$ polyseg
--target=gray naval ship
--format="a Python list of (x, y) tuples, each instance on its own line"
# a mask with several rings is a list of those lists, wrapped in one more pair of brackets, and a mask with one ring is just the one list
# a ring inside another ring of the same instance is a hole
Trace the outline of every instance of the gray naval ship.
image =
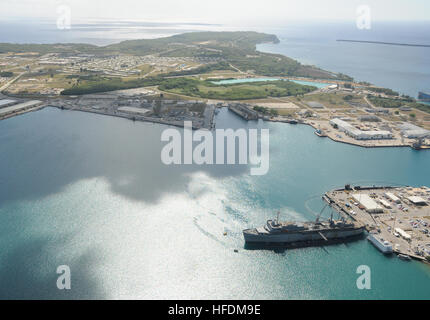
[(348, 222), (344, 219), (340, 220), (335, 220), (331, 219), (327, 221), (320, 222), (318, 217), (315, 222), (305, 222), (301, 223), (295, 222), (279, 222), (279, 212), (277, 220), (268, 220), (265, 226), (243, 230), (245, 242), (249, 244), (280, 244), (293, 247), (318, 245), (322, 245), (334, 242), (338, 242), (347, 241), (348, 239), (358, 237), (362, 235), (364, 231), (364, 226), (355, 222)]

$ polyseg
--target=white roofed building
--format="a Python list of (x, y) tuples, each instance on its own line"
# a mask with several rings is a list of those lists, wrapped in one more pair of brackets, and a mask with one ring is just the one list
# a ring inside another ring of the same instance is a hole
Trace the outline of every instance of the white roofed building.
[(388, 131), (379, 130), (369, 131), (363, 131), (355, 127), (349, 123), (345, 121), (338, 118), (333, 118), (335, 119), (330, 120), (330, 124), (334, 127), (338, 126), (337, 127), (341, 132), (345, 132), (345, 134), (357, 140), (372, 140), (389, 139), (393, 138), (392, 132)]
[(427, 201), (422, 198), (418, 196), (410, 196), (409, 198), (408, 196), (408, 200), (414, 204), (417, 205), (427, 205)]
[(398, 126), (400, 130), (402, 135), (406, 138), (412, 139), (417, 138), (424, 138), (430, 136), (430, 131), (410, 123), (404, 123)]
[(358, 203), (362, 205), (367, 212), (372, 213), (381, 213), (383, 212), (383, 208), (372, 199), (369, 195), (365, 194), (354, 194), (353, 197)]
[(403, 229), (399, 228), (395, 228), (395, 232), (396, 232), (406, 240), (410, 240), (411, 239), (411, 235), (404, 231)]
[(392, 193), (389, 192), (385, 193), (385, 196), (392, 201), (396, 203), (400, 203), (401, 202), (399, 198), (395, 195)]

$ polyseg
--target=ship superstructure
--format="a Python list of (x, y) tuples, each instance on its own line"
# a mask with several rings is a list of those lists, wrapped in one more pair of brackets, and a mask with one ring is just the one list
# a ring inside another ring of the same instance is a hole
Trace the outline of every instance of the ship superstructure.
[(282, 222), (278, 219), (274, 220), (268, 220), (264, 226), (251, 229), (243, 230), (245, 242), (250, 243), (272, 243), (298, 245), (305, 243), (309, 245), (322, 243), (322, 244), (358, 236), (362, 234), (364, 230), (364, 226), (355, 222), (348, 222), (344, 220), (332, 220), (320, 222), (318, 218), (315, 222)]

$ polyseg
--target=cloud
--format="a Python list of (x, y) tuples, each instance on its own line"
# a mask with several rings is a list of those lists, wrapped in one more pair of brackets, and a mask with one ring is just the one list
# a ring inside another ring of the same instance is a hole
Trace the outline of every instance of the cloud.
[(55, 19), (56, 9), (59, 5), (70, 5), (74, 20), (84, 20), (89, 18), (102, 19), (128, 19), (150, 21), (162, 21), (216, 23), (228, 23), (232, 24), (241, 22), (256, 23), (271, 21), (277, 23), (292, 20), (350, 20), (355, 19), (356, 9), (359, 5), (365, 4), (370, 6), (374, 18), (378, 20), (429, 20), (430, 2), (423, 0), (413, 0), (409, 1), (397, 0), (373, 0), (366, 3), (361, 0), (352, 0), (348, 1), (338, 0), (268, 0), (264, 1), (230, 0), (205, 1), (201, 0), (161, 0), (157, 1), (139, 0), (123, 0), (119, 1), (107, 0), (40, 0), (36, 1), (26, 0), (10, 0), (0, 2), (0, 15), (1, 19), (16, 18), (37, 19), (42, 18)]

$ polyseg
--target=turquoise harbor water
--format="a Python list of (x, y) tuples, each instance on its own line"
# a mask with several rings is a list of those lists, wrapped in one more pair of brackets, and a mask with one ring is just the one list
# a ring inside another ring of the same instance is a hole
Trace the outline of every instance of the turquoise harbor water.
[[(268, 127), (271, 131), (270, 171), (265, 177), (250, 176), (247, 166), (187, 166), (165, 167), (160, 160), (160, 135), (165, 126), (130, 121), (104, 116), (48, 108), (0, 122), (0, 298), (160, 298), (365, 299), (430, 299), (430, 267), (416, 262), (408, 263), (383, 256), (366, 240), (334, 246), (280, 251), (248, 251), (243, 248), (242, 229), (263, 224), (281, 208), (283, 219), (300, 220), (314, 219), (323, 204), (319, 197), (327, 190), (349, 183), (364, 183), (430, 185), (430, 152), (418, 152), (408, 148), (363, 149), (318, 138), (310, 127), (275, 123), (245, 122), (223, 109), (217, 117), (217, 127)], [(406, 42), (428, 43), (428, 26), (376, 25), (369, 31), (358, 31), (352, 23), (345, 25), (292, 25), (256, 29), (277, 34), (282, 43), (259, 45), (260, 50), (282, 53), (301, 61), (416, 96), (417, 91), (429, 91), (430, 65), (428, 48), (398, 47), (357, 43), (337, 43), (337, 38)], [(17, 26), (4, 22), (0, 39), (4, 42), (84, 42), (105, 44), (127, 39), (148, 38), (195, 30), (195, 25), (180, 30), (176, 27), (132, 26), (129, 31), (110, 26), (91, 27), (75, 25), (70, 32), (60, 32), (53, 26), (48, 30), (21, 23)], [(64, 264), (69, 265), (72, 273), (72, 291), (60, 292), (56, 287), (56, 267)], [(356, 268), (364, 263), (372, 269), (372, 290), (358, 291)], [(199, 26), (199, 30), (211, 30), (211, 26)], [(245, 26), (239, 30), (253, 29)]]
[[(283, 80), (279, 78), (243, 78), (241, 79), (229, 79), (216, 81), (212, 81), (212, 83), (221, 85), (226, 84), (248, 83), (266, 81), (272, 81)], [(332, 84), (330, 83), (326, 83), (310, 81), (298, 80), (288, 80), (299, 84), (305, 85), (314, 86), (318, 88), (323, 88), (328, 86)]]
[[(426, 299), (430, 298), (430, 268), (423, 264), (385, 257), (365, 240), (332, 246), (291, 250), (263, 251), (245, 250), (241, 232), (244, 228), (261, 225), (280, 208), (283, 219), (300, 220), (314, 219), (323, 204), (319, 197), (327, 190), (348, 183), (394, 183), (420, 186), (430, 184), (430, 152), (418, 152), (408, 148), (363, 149), (318, 138), (311, 127), (276, 123), (246, 122), (224, 109), (217, 115), (217, 126), (229, 128), (270, 128), (270, 170), (266, 176), (250, 176), (248, 166), (164, 166), (160, 160), (160, 135), (165, 126), (91, 114), (47, 108), (0, 122), (0, 298), (162, 298), (363, 299)], [(56, 267), (64, 264), (70, 266), (72, 275), (72, 289), (67, 292), (56, 290)], [(358, 290), (356, 286), (356, 267), (367, 264), (371, 269), (371, 290)]]

